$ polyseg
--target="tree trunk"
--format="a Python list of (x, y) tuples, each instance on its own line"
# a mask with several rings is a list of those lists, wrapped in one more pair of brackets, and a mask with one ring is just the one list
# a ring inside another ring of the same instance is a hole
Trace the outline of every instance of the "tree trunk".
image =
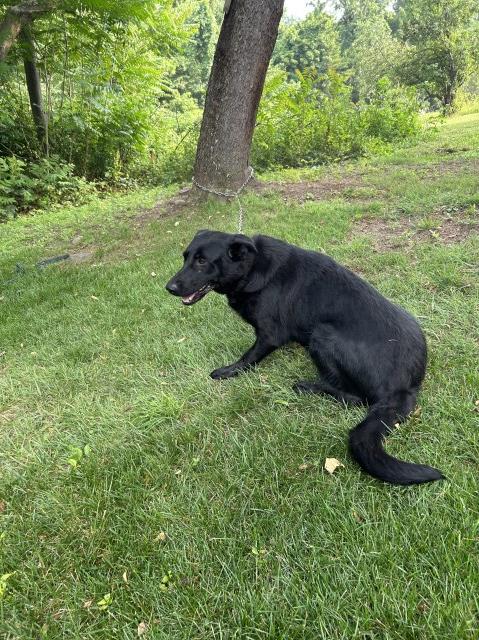
[(224, 19), (216, 49), (209, 80), (202, 123), (195, 164), (195, 179), (200, 185), (218, 190), (236, 191), (249, 176), (249, 157), (257, 111), (268, 66), (275, 43), (285, 0), (231, 0)]
[(20, 36), (22, 43), (22, 54), (24, 65), (26, 81), (30, 102), (33, 120), (37, 136), (43, 152), (48, 155), (47, 132), (47, 119), (43, 107), (40, 78), (36, 63), (35, 52), (31, 28), (30, 24), (23, 26)]
[(443, 111), (444, 115), (452, 113), (458, 85), (458, 73), (452, 51), (448, 51), (449, 59), (449, 63), (447, 69), (447, 79), (445, 83), (442, 99)]
[(3, 19), (0, 23), (0, 62), (4, 61), (10, 50), (20, 33), (23, 27), (27, 25), (36, 18), (48, 12), (52, 8), (54, 4), (53, 0), (27, 0), (27, 1), (11, 7), (7, 11)]
[(22, 27), (25, 22), (21, 15), (17, 14), (11, 9), (9, 9), (0, 25), (0, 62), (4, 60), (19, 34)]

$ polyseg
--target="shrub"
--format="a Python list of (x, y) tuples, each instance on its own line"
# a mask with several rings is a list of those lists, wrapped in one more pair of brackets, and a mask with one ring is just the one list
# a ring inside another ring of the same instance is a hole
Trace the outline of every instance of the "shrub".
[(87, 183), (85, 179), (73, 175), (73, 165), (63, 163), (56, 158), (46, 158), (36, 162), (28, 163), (14, 156), (0, 159), (0, 221), (5, 221), (9, 218), (33, 209), (42, 209), (60, 203), (71, 203), (78, 204), (87, 200), (90, 195), (95, 191), (94, 185)]
[(152, 118), (151, 125), (145, 138), (145, 152), (137, 157), (130, 167), (130, 175), (143, 184), (165, 184), (187, 180), (191, 178), (201, 122), (202, 110), (191, 96), (175, 94), (165, 105), (160, 106)]
[(393, 86), (390, 80), (386, 77), (378, 81), (376, 88), (361, 112), (362, 126), (367, 137), (374, 138), (387, 142), (392, 142), (416, 135), (420, 129), (419, 112), (420, 108), (415, 89), (411, 87)]
[(393, 86), (387, 78), (381, 79), (367, 102), (356, 104), (351, 101), (351, 87), (347, 84), (345, 76), (333, 71), (319, 78), (312, 73), (298, 73), (295, 82), (287, 82), (285, 73), (274, 69), (267, 81), (259, 111), (253, 146), (253, 164), (261, 169), (321, 164), (331, 161), (362, 155), (372, 148), (377, 150), (391, 142), (400, 140), (416, 134), (420, 128), (419, 105), (413, 89)]

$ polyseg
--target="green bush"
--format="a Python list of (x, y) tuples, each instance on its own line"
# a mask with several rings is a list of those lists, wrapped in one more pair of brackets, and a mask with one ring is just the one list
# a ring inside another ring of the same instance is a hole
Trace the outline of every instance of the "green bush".
[(176, 94), (163, 105), (153, 114), (148, 131), (145, 137), (145, 149), (130, 166), (130, 175), (141, 184), (165, 184), (187, 180), (191, 179), (202, 115), (202, 110), (191, 96)]
[(388, 78), (383, 78), (377, 82), (375, 90), (361, 110), (362, 126), (365, 136), (369, 138), (375, 138), (385, 142), (393, 142), (417, 135), (420, 129), (419, 113), (420, 105), (413, 87), (394, 86)]
[(312, 73), (297, 73), (297, 79), (292, 82), (287, 82), (285, 73), (274, 69), (267, 80), (259, 111), (253, 146), (253, 164), (260, 169), (321, 164), (340, 159), (362, 155), (372, 148), (376, 151), (390, 143), (415, 135), (420, 130), (419, 105), (413, 89), (393, 86), (387, 78), (381, 80), (367, 102), (356, 104), (351, 101), (351, 88), (346, 81), (346, 77), (334, 71), (319, 78)]
[(36, 162), (28, 163), (14, 156), (4, 158), (0, 158), (0, 221), (4, 222), (9, 218), (33, 209), (43, 209), (59, 203), (69, 203), (78, 204), (87, 200), (95, 190), (94, 185), (82, 178), (73, 175), (73, 165), (63, 163), (57, 158), (46, 158)]

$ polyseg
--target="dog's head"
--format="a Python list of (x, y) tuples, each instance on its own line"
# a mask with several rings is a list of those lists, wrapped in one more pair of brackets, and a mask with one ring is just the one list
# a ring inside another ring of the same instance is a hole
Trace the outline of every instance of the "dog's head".
[(241, 234), (230, 234), (214, 231), (204, 230), (198, 232), (184, 252), (184, 264), (182, 268), (166, 285), (166, 289), (174, 295), (180, 296), (184, 305), (191, 305), (197, 302), (213, 289), (219, 293), (233, 293), (252, 268), (257, 250), (253, 240)]

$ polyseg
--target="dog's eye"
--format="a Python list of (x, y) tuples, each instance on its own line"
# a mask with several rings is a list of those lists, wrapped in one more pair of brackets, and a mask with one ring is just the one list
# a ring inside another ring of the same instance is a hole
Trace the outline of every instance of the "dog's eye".
[(196, 260), (199, 265), (203, 265), (206, 264), (207, 260), (206, 259), (202, 257), (198, 257)]

